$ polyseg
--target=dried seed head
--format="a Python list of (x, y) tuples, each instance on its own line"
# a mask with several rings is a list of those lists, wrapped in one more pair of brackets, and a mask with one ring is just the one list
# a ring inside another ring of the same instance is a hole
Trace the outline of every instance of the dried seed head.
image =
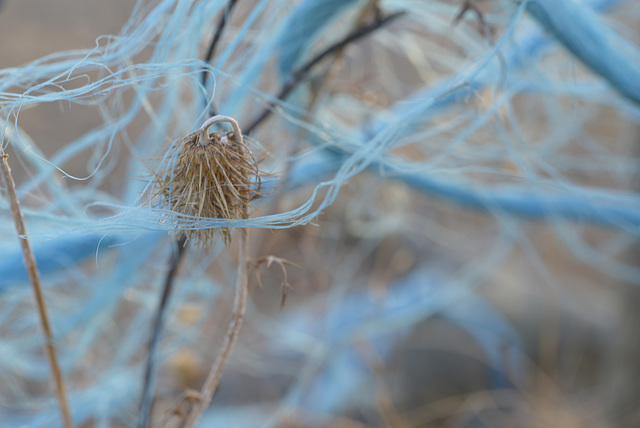
[[(234, 119), (224, 116), (215, 116), (205, 122), (199, 130), (183, 138), (180, 143), (177, 157), (171, 168), (158, 176), (162, 206), (187, 216), (232, 219), (247, 218), (251, 201), (260, 196), (261, 186), (261, 173), (258, 168), (257, 162), (243, 141), (240, 129)], [(182, 232), (192, 244), (202, 247), (210, 246), (214, 239), (216, 228), (186, 230)], [(230, 122), (234, 129), (233, 133), (222, 131), (209, 134), (208, 127), (218, 122)], [(226, 228), (220, 230), (226, 244), (230, 242), (230, 230)]]

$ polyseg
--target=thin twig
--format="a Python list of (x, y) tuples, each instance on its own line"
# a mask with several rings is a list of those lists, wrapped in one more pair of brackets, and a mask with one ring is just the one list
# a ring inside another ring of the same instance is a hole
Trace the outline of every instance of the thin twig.
[(19, 238), (28, 275), (34, 292), (41, 324), (45, 338), (45, 347), (56, 388), (57, 399), (64, 422), (65, 428), (74, 428), (67, 398), (65, 386), (61, 370), (59, 366), (51, 327), (40, 283), (39, 275), (35, 259), (26, 230), (23, 216), (17, 196), (14, 182), (7, 159), (8, 155), (4, 151), (4, 149), (0, 149), (1, 166), (1, 174), (3, 183), (6, 189), (16, 230)]
[[(317, 55), (297, 70), (292, 73), (279, 92), (276, 98), (283, 101), (299, 83), (306, 77), (313, 67), (329, 55), (343, 48), (347, 45), (360, 39), (382, 27), (400, 16), (404, 15), (405, 12), (398, 12), (384, 17), (377, 17), (374, 21), (369, 24), (356, 29), (351, 32), (341, 40), (335, 43)], [(270, 102), (263, 112), (249, 125), (245, 129), (245, 135), (249, 135), (255, 128), (271, 114), (277, 102)]]
[(153, 405), (156, 374), (155, 363), (158, 344), (163, 328), (163, 319), (173, 287), (174, 281), (178, 268), (186, 249), (186, 235), (182, 234), (176, 241), (177, 251), (172, 253), (169, 264), (170, 267), (166, 275), (161, 298), (155, 313), (155, 318), (152, 330), (147, 357), (142, 395), (138, 423), (138, 428), (146, 428), (150, 426), (150, 416)]
[[(238, 0), (229, 0), (225, 9), (218, 22), (216, 30), (210, 43), (205, 57), (204, 62), (209, 63), (213, 57), (218, 43), (221, 38), (224, 28), (225, 28), (232, 10), (236, 4)], [(202, 86), (206, 89), (207, 78), (208, 74), (206, 69), (203, 69), (202, 76)], [(215, 110), (212, 106), (209, 114), (213, 116), (216, 115)]]
[[(238, 0), (229, 0), (225, 9), (224, 13), (220, 16), (215, 33), (210, 43), (205, 57), (204, 62), (209, 63), (213, 57), (218, 43), (221, 38), (222, 33), (227, 24), (228, 18), (237, 1)], [(202, 83), (204, 87), (207, 79), (207, 74), (206, 70), (203, 70), (202, 79)]]
[(478, 25), (478, 30), (480, 34), (487, 38), (491, 38), (494, 34), (495, 30), (490, 23), (489, 25), (484, 18), (484, 14), (476, 2), (479, 0), (465, 0), (461, 7), (459, 12), (452, 22), (453, 25), (457, 25), (464, 17), (468, 11), (472, 11), (476, 14)]
[(201, 390), (199, 399), (193, 406), (185, 423), (184, 428), (192, 428), (199, 418), (209, 405), (219, 383), (224, 366), (236, 343), (243, 322), (247, 298), (247, 229), (239, 229), (239, 246), (237, 276), (235, 288), (235, 294), (232, 317), (227, 329), (221, 351), (213, 364), (206, 380)]
[(282, 292), (280, 310), (283, 310), (287, 298), (288, 292), (291, 287), (288, 278), (287, 268), (286, 265), (294, 266), (299, 268), (302, 267), (290, 261), (280, 257), (271, 255), (262, 257), (254, 262), (253, 261), (253, 265), (256, 270), (256, 274), (260, 289), (262, 285), (258, 271), (259, 267), (263, 264), (265, 264), (267, 269), (270, 268), (271, 264), (275, 262), (275, 263), (279, 265), (283, 273), (283, 278), (281, 286)]

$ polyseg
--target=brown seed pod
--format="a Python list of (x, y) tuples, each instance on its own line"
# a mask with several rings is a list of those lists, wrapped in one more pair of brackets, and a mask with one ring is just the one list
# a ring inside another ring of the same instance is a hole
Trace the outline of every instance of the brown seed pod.
[[(215, 116), (208, 120), (195, 132), (184, 137), (179, 144), (177, 156), (171, 167), (158, 176), (162, 206), (176, 212), (187, 216), (212, 218), (239, 219), (247, 217), (251, 201), (260, 196), (261, 186), (261, 173), (256, 160), (243, 140), (240, 128), (235, 120), (226, 116)], [(209, 247), (215, 238), (216, 228), (183, 230), (183, 234), (196, 246)], [(227, 121), (233, 125), (233, 132), (221, 131), (209, 134), (208, 128), (214, 124)], [(221, 232), (225, 243), (229, 244), (231, 234), (229, 228), (221, 228)]]

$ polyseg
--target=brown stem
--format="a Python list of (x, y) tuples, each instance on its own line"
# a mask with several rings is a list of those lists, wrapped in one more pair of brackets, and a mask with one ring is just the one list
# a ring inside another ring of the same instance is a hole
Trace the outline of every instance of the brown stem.
[[(216, 47), (220, 40), (224, 29), (227, 23), (233, 9), (236, 4), (237, 0), (229, 0), (226, 7), (219, 20), (213, 37), (210, 43), (205, 57), (204, 62), (209, 63), (212, 59), (214, 55)], [(207, 70), (205, 69), (202, 73), (202, 85), (206, 90), (207, 76)], [(215, 108), (211, 105), (210, 111), (210, 115), (216, 115)], [(205, 98), (205, 103), (207, 101)]]
[(172, 253), (169, 264), (169, 269), (166, 276), (161, 298), (156, 309), (155, 318), (152, 330), (147, 357), (140, 409), (138, 424), (138, 428), (147, 428), (150, 424), (150, 416), (153, 405), (155, 380), (156, 375), (155, 362), (159, 340), (163, 329), (163, 318), (169, 301), (178, 267), (186, 249), (186, 235), (182, 234), (176, 241), (177, 248), (177, 252)]
[(216, 359), (201, 390), (198, 401), (192, 407), (183, 428), (192, 428), (199, 418), (209, 405), (220, 381), (223, 368), (236, 343), (244, 317), (247, 298), (247, 233), (247, 229), (239, 229), (239, 245), (237, 275), (235, 290), (235, 294), (232, 318), (228, 326), (221, 352)]
[(65, 428), (73, 428), (73, 422), (71, 416), (62, 374), (59, 366), (51, 327), (40, 283), (39, 275), (34, 255), (28, 238), (13, 179), (7, 159), (8, 155), (1, 148), (1, 174), (3, 183), (6, 189), (16, 230), (19, 238), (28, 275), (34, 292), (41, 325), (45, 336), (45, 347), (56, 388), (56, 393)]
[[(228, 19), (237, 1), (238, 0), (229, 0), (226, 7), (219, 20), (213, 37), (210, 43), (205, 57), (204, 62), (209, 63), (213, 57), (218, 43), (221, 38), (222, 33), (228, 21)], [(205, 86), (207, 78), (207, 74), (206, 70), (203, 70), (202, 79), (202, 85)]]
[[(333, 53), (342, 49), (347, 45), (377, 30), (405, 13), (403, 12), (399, 12), (383, 17), (378, 17), (370, 24), (360, 27), (351, 32), (341, 40), (335, 43), (317, 55), (300, 68), (292, 73), (286, 83), (285, 83), (276, 97), (279, 100), (284, 100), (291, 92), (309, 73), (314, 66)], [(277, 102), (271, 102), (259, 116), (245, 128), (245, 135), (249, 135), (255, 128), (271, 114)]]

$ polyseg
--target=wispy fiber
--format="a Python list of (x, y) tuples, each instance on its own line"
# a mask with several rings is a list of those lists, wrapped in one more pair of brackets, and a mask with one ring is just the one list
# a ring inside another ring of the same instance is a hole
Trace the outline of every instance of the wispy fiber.
[[(267, 228), (265, 249), (286, 252), (303, 268), (289, 276), (292, 287), (284, 310), (278, 314), (279, 290), (271, 303), (268, 280), (263, 291), (251, 288), (245, 322), (249, 325), (225, 368), (219, 403), (200, 404), (200, 425), (249, 426), (328, 426), (352, 414), (376, 415), (380, 381), (363, 360), (357, 341), (364, 340), (383, 366), (396, 364), (407, 348), (404, 339), (416, 339), (433, 320), (460, 329), (486, 368), (486, 386), (530, 398), (527, 338), (496, 301), (551, 290), (553, 304), (569, 306), (571, 315), (588, 319), (590, 331), (600, 331), (599, 318), (621, 294), (600, 300), (593, 307), (570, 295), (577, 289), (614, 290), (635, 290), (640, 274), (633, 250), (640, 236), (640, 199), (638, 193), (638, 34), (633, 25), (640, 11), (634, 1), (487, 1), (484, 21), (495, 29), (495, 40), (483, 38), (468, 15), (453, 27), (461, 2), (397, 0), (379, 1), (382, 17), (398, 17), (347, 46), (328, 79), (318, 79), (316, 60), (354, 33), (353, 22), (365, 1), (274, 0), (238, 1), (224, 27), (224, 42), (211, 43), (214, 26), (229, 14), (230, 1), (151, 0), (138, 2), (119, 34), (102, 36), (88, 49), (55, 53), (27, 64), (0, 70), (0, 137), (14, 164), (17, 192), (47, 299), (73, 418), (78, 425), (133, 426), (139, 418), (139, 400), (149, 335), (176, 236), (211, 249), (185, 257), (172, 291), (171, 310), (164, 311), (166, 330), (156, 342), (157, 398), (172, 397), (201, 384), (216, 353), (207, 346), (224, 336), (222, 298), (239, 275), (225, 245), (236, 229)], [(49, 374), (27, 284), (28, 276), (10, 219), (9, 199), (0, 200), (0, 426), (52, 427), (60, 420), (57, 403), (36, 387)], [(239, 145), (231, 128), (199, 130), (215, 102), (216, 109), (246, 126), (266, 111), (271, 115)], [(287, 176), (272, 185), (281, 199), (274, 212), (259, 200), (259, 172), (248, 150), (260, 153), (260, 170)], [(264, 390), (239, 389), (248, 375), (269, 393), (259, 406), (252, 399)], [(194, 370), (177, 382), (173, 368), (179, 356)], [(47, 141), (31, 138), (41, 128), (51, 137)], [(589, 403), (603, 402), (598, 385)], [(201, 62), (211, 45), (216, 57)], [(252, 216), (237, 215), (254, 203)], [(90, 118), (78, 124), (78, 110)], [(538, 415), (529, 407), (517, 415)], [(29, 117), (42, 118), (35, 128)], [(158, 412), (168, 407), (159, 399)]]

